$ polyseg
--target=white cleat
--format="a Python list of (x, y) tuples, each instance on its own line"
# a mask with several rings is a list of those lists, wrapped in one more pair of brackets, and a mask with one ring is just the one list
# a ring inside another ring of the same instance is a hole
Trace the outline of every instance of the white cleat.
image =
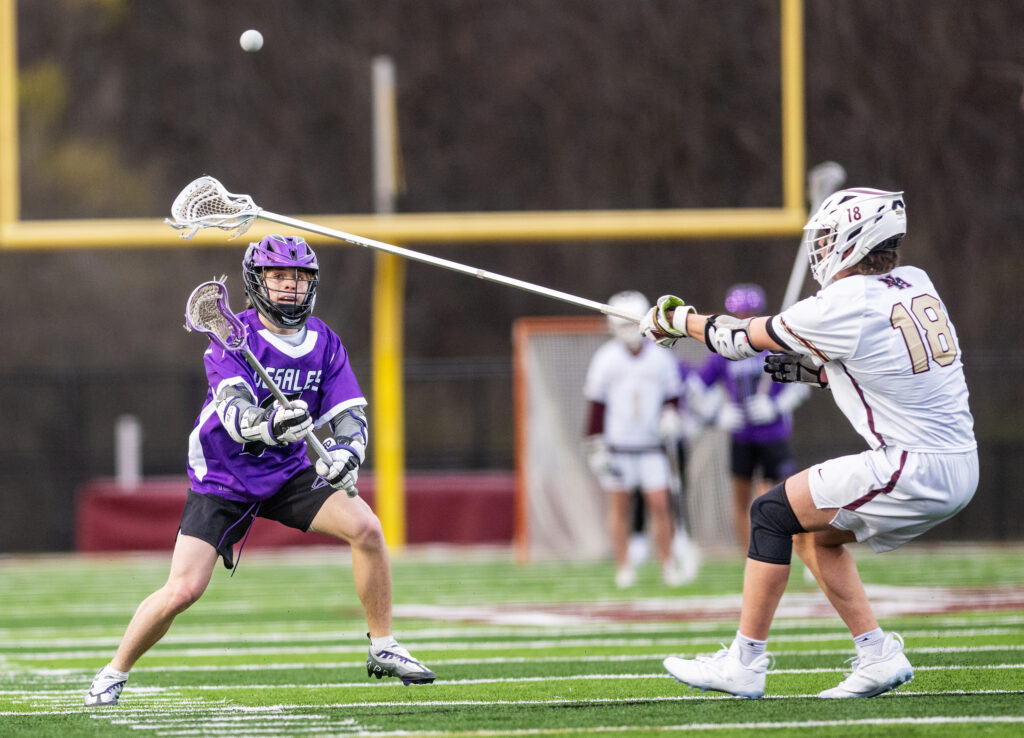
[(389, 645), (376, 650), (371, 647), (368, 653), (366, 664), (368, 676), (380, 679), (384, 677), (398, 677), (406, 687), (412, 684), (430, 684), (436, 679), (436, 675), (395, 641)]
[(683, 586), (692, 582), (696, 575), (696, 571), (688, 570), (679, 563), (671, 560), (662, 567), (662, 580), (665, 585), (673, 588)]
[(631, 566), (627, 565), (617, 570), (615, 578), (616, 586), (621, 589), (629, 588), (635, 585), (637, 576), (635, 569)]
[(701, 565), (702, 557), (700, 549), (689, 536), (685, 528), (681, 525), (676, 528), (671, 548), (676, 570), (679, 572), (680, 580), (677, 585), (670, 583), (667, 578), (663, 576), (663, 580), (670, 586), (678, 586), (691, 583), (696, 579)]
[(121, 693), (128, 679), (128, 673), (118, 671), (107, 665), (97, 673), (84, 701), (85, 706), (112, 706), (117, 704)]
[(873, 697), (894, 689), (913, 679), (913, 668), (904, 653), (902, 636), (894, 633), (887, 633), (884, 638), (881, 653), (874, 655), (859, 652), (852, 664), (852, 672), (837, 687), (820, 692), (818, 697), (831, 699)]
[(669, 657), (665, 659), (663, 663), (667, 671), (678, 681), (703, 691), (713, 690), (751, 699), (763, 697), (766, 680), (766, 674), (772, 663), (771, 657), (767, 654), (759, 656), (749, 665), (744, 665), (740, 659), (738, 647), (735, 643), (728, 648), (724, 647), (714, 655), (706, 656), (699, 656), (692, 660)]

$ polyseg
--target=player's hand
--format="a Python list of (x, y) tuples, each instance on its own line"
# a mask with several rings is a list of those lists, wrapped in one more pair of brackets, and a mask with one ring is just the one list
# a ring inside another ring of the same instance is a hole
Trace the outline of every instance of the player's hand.
[(584, 439), (583, 444), (584, 453), (588, 467), (603, 489), (614, 488), (621, 486), (620, 479), (620, 473), (614, 463), (613, 456), (604, 439), (601, 435), (595, 434)]
[(343, 444), (339, 444), (333, 439), (329, 439), (323, 443), (331, 459), (330, 466), (322, 459), (317, 460), (315, 466), (316, 473), (323, 478), (336, 489), (345, 490), (351, 494), (355, 491), (361, 459), (356, 448)]
[(739, 430), (744, 425), (745, 421), (742, 409), (736, 403), (730, 402), (725, 402), (719, 410), (715, 420), (715, 423), (718, 428), (731, 434)]
[(301, 400), (293, 400), (290, 409), (286, 409), (276, 400), (267, 421), (271, 434), (276, 442), (280, 444), (287, 444), (296, 442), (304, 438), (307, 431), (312, 428), (313, 421), (309, 413), (307, 403)]
[(682, 418), (676, 407), (664, 406), (658, 419), (657, 428), (657, 432), (660, 439), (664, 442), (671, 442), (677, 440), (681, 434), (681, 426)]
[(765, 358), (764, 372), (770, 375), (773, 381), (781, 383), (799, 382), (822, 387), (828, 386), (823, 377), (822, 367), (817, 367), (809, 356), (779, 353), (777, 354), (768, 354)]
[(639, 328), (642, 334), (660, 346), (667, 348), (672, 347), (679, 338), (688, 336), (686, 329), (686, 319), (689, 313), (696, 313), (695, 308), (686, 304), (681, 298), (669, 295), (665, 295), (659, 298), (656, 305), (650, 309), (641, 321)]
[(747, 398), (744, 405), (747, 417), (752, 425), (767, 425), (771, 423), (778, 417), (779, 413), (775, 403), (771, 397), (764, 393), (759, 392)]

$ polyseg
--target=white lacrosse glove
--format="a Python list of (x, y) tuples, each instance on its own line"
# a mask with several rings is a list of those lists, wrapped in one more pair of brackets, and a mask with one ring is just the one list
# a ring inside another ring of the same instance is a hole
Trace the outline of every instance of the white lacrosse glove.
[[(641, 321), (639, 327), (642, 334), (660, 346), (666, 348), (672, 347), (679, 338), (688, 336), (686, 329), (686, 321), (688, 314), (696, 312), (695, 308), (686, 304), (682, 299), (668, 294), (659, 298), (656, 305), (650, 309)], [(669, 319), (668, 312), (675, 311)]]
[(732, 434), (741, 428), (745, 423), (743, 412), (739, 405), (730, 401), (723, 404), (719, 410), (715, 420), (716, 427), (728, 433)]
[(764, 372), (770, 375), (773, 381), (781, 383), (789, 383), (796, 382), (814, 385), (820, 387), (827, 387), (827, 380), (823, 382), (822, 373), (822, 367), (817, 366), (809, 356), (802, 356), (782, 353), (766, 355), (765, 360)]
[(750, 318), (740, 319), (730, 315), (711, 315), (705, 325), (705, 342), (708, 348), (726, 358), (734, 361), (757, 356), (761, 351), (751, 346), (749, 338), (749, 330)]
[(355, 492), (359, 468), (363, 460), (364, 451), (359, 443), (350, 444), (338, 443), (335, 439), (329, 438), (323, 444), (332, 460), (329, 466), (322, 458), (316, 461), (315, 470), (318, 475), (323, 478), (336, 489), (343, 490), (351, 494)]
[(773, 399), (765, 393), (758, 392), (746, 399), (744, 406), (750, 424), (759, 426), (771, 424), (778, 417), (779, 413), (778, 409)]
[(267, 421), (271, 434), (277, 444), (290, 444), (303, 439), (307, 431), (312, 428), (313, 422), (308, 410), (308, 406), (305, 401), (296, 399), (290, 402), (292, 408), (286, 409), (276, 400), (270, 411)]
[(664, 442), (670, 442), (678, 440), (683, 434), (683, 417), (675, 407), (665, 405), (662, 410), (658, 420), (657, 432), (660, 439)]
[(607, 444), (601, 435), (592, 435), (584, 439), (583, 448), (588, 467), (602, 488), (606, 489), (620, 486), (619, 480), (619, 472), (613, 462), (613, 458)]

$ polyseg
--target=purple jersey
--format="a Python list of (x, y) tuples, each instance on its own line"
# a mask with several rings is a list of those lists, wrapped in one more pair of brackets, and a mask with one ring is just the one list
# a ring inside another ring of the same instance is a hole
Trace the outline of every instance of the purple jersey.
[[(766, 376), (763, 371), (764, 357), (768, 352), (764, 352), (758, 356), (736, 361), (731, 361), (716, 353), (710, 356), (698, 373), (702, 381), (708, 388), (718, 382), (724, 387), (731, 402), (737, 404), (742, 410), (747, 399), (756, 394), (762, 377)], [(771, 422), (765, 425), (753, 425), (746, 418), (744, 424), (731, 435), (737, 441), (749, 443), (766, 443), (788, 439), (792, 430), (792, 417), (787, 413), (781, 413)], [(784, 385), (772, 382), (768, 395), (773, 398), (784, 390)]]
[[(255, 397), (258, 405), (268, 407), (274, 402), (273, 395), (240, 353), (227, 352), (212, 343), (203, 356), (209, 385), (205, 402), (189, 439), (188, 470), (192, 489), (198, 493), (212, 494), (231, 500), (250, 502), (265, 499), (275, 494), (285, 482), (310, 464), (304, 441), (285, 445), (267, 446), (258, 442), (240, 444), (225, 431), (215, 408), (214, 398), (221, 387), (227, 384), (244, 384)], [(238, 315), (248, 329), (247, 345), (287, 398), (305, 400), (317, 428), (346, 409), (366, 403), (348, 360), (347, 352), (338, 336), (317, 317), (309, 317), (301, 343), (293, 346), (264, 327), (253, 308)]]

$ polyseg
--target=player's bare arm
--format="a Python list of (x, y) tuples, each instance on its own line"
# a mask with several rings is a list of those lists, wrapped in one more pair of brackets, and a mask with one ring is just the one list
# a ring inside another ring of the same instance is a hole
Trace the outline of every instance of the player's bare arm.
[(709, 315), (697, 313), (694, 307), (685, 304), (678, 296), (662, 296), (641, 322), (640, 331), (663, 347), (670, 347), (681, 337), (690, 337), (705, 344), (712, 350), (734, 360), (755, 356), (764, 350), (781, 351), (789, 350), (770, 335), (768, 326), (771, 317), (739, 318), (728, 315)]

